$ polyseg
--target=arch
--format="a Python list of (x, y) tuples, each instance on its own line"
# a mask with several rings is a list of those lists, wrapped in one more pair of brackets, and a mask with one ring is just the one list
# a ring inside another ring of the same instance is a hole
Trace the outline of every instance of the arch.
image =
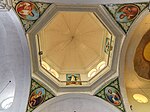
[[(8, 77), (8, 80), (11, 80), (13, 84), (11, 87), (13, 88), (14, 94), (14, 100), (11, 107), (8, 109), (2, 111), (5, 112), (25, 112), (29, 94), (31, 78), (30, 69), (30, 57), (27, 42), (24, 30), (23, 29), (20, 22), (15, 13), (12, 9), (10, 11), (4, 12), (0, 12), (0, 26), (1, 24), (0, 32), (4, 32), (0, 34), (0, 47), (1, 45), (0, 54), (0, 66), (4, 67), (1, 69), (0, 70), (0, 76), (3, 76)], [(6, 79), (1, 79), (2, 81)], [(7, 95), (6, 93), (5, 96)]]
[(43, 112), (41, 111), (47, 112), (51, 111), (52, 112), (98, 112), (102, 111), (107, 112), (120, 112), (120, 110), (116, 108), (112, 105), (105, 101), (94, 96), (89, 95), (85, 94), (64, 94), (66, 95), (62, 95), (54, 98), (44, 103), (32, 112)]
[[(128, 101), (126, 86), (127, 86), (125, 82), (125, 77), (127, 76), (127, 72), (125, 71), (128, 71), (128, 73), (134, 73), (136, 74), (134, 70), (133, 59), (134, 61), (134, 55), (136, 51), (136, 49), (140, 41), (145, 33), (149, 30), (148, 25), (146, 26), (143, 25), (142, 27), (140, 26), (139, 28), (139, 24), (141, 24), (144, 19), (149, 13), (148, 9), (145, 9), (140, 15), (134, 22), (130, 28), (127, 34), (123, 44), (120, 57), (119, 70), (119, 76), (120, 86), (121, 92), (123, 97), (126, 110), (126, 111), (131, 112), (130, 105)], [(126, 68), (128, 65), (128, 70), (126, 70)], [(135, 33), (136, 35), (136, 36), (134, 35)], [(136, 29), (136, 34), (135, 32)]]

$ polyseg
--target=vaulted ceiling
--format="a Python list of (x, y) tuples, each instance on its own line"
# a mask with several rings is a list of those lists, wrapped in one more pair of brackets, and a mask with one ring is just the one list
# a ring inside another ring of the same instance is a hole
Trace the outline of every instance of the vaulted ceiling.
[[(149, 37), (150, 31), (150, 15), (148, 11), (148, 0), (133, 0), (121, 1), (115, 0), (111, 1), (95, 0), (83, 0), (79, 1), (75, 0), (32, 0), (35, 2), (26, 2), (27, 7), (31, 5), (34, 11), (25, 16), (23, 16), (29, 12), (21, 12), (23, 3), (16, 0), (11, 0), (14, 1), (12, 5), (22, 24), (25, 32), (26, 33), (31, 55), (32, 76), (48, 86), (57, 95), (68, 93), (77, 92), (93, 94), (111, 79), (119, 76), (121, 85), (125, 81), (126, 88), (129, 102), (132, 105), (135, 112), (141, 112), (139, 111), (149, 112), (149, 108), (150, 102), (143, 104), (138, 103), (133, 99), (133, 95), (137, 93), (144, 94), (150, 101), (150, 42)], [(123, 74), (121, 74), (119, 70), (123, 65)], [(123, 88), (121, 88), (122, 94), (126, 96)], [(14, 94), (14, 88), (10, 86), (11, 90)], [(9, 76), (3, 79), (8, 80)], [(76, 81), (80, 83), (75, 83)], [(45, 3), (38, 3), (43, 2)], [(128, 3), (130, 4), (123, 4)]]

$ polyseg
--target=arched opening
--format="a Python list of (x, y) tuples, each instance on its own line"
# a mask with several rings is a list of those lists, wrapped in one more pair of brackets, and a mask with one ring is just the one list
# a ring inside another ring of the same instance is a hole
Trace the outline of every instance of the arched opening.
[(34, 112), (50, 112), (48, 111), (55, 112), (98, 112), (102, 111), (107, 112), (120, 112), (120, 110), (115, 107), (107, 102), (94, 96), (92, 96), (84, 94), (65, 94), (67, 95), (63, 95), (56, 97), (51, 100), (50, 100), (43, 104), (39, 107), (34, 110)]
[[(122, 92), (124, 96), (124, 100), (126, 105), (126, 109), (131, 110), (135, 112), (139, 112), (141, 111), (148, 112), (150, 108), (149, 106), (150, 104), (149, 100), (147, 103), (146, 99), (148, 101), (150, 97), (150, 79), (149, 81), (146, 77), (148, 77), (149, 65), (147, 66), (144, 65), (148, 63), (144, 58), (144, 50), (146, 46), (149, 42), (149, 40), (145, 38), (149, 37), (150, 23), (149, 21), (150, 17), (148, 10), (145, 10), (141, 15), (134, 23), (127, 35), (122, 51), (120, 65), (120, 78), (121, 82)], [(147, 52), (146, 50), (147, 54), (150, 49), (149, 49)], [(142, 95), (144, 96), (139, 96), (139, 94)]]
[[(31, 77), (30, 76), (30, 61), (29, 52), (25, 35), (20, 22), (19, 21), (16, 15), (13, 10), (11, 10), (7, 12), (0, 12), (0, 58), (0, 83), (1, 87), (0, 88), (1, 92), (0, 93), (0, 111), (3, 112), (25, 112), (27, 103), (28, 101), (28, 97)], [(19, 102), (19, 107), (18, 105)]]

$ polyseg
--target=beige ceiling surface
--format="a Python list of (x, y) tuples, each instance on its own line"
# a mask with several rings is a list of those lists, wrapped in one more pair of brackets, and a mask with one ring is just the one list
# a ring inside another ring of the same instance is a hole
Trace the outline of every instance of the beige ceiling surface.
[[(139, 24), (137, 21), (138, 24), (132, 33), (131, 38), (132, 36), (132, 40), (131, 40), (129, 45), (128, 48), (126, 56), (126, 60), (125, 73), (125, 79), (127, 88), (150, 88), (150, 81), (147, 80), (143, 78), (139, 77), (135, 70), (134, 63), (135, 65), (134, 60), (135, 58), (139, 59), (144, 58), (140, 61), (143, 61), (143, 59), (146, 63), (147, 64), (146, 60), (145, 60), (143, 55), (144, 49), (146, 44), (140, 48), (138, 48), (143, 50), (140, 51), (142, 55), (136, 55), (136, 50), (142, 40), (142, 39), (145, 35), (147, 39), (149, 36), (150, 23), (149, 18), (150, 20), (150, 14), (149, 14), (143, 18), (143, 19)], [(137, 66), (142, 69), (143, 68), (142, 63), (139, 64), (135, 66)], [(147, 44), (150, 42), (146, 41), (148, 42), (144, 42), (147, 43)], [(143, 71), (143, 75), (145, 74)], [(147, 72), (147, 71), (149, 70), (144, 71)], [(142, 76), (142, 71), (141, 74)]]
[(108, 33), (108, 32), (101, 22), (100, 22), (94, 14), (90, 12), (58, 12), (53, 18), (38, 34), (40, 38), (41, 50), (43, 51), (42, 60), (46, 61), (49, 65), (54, 67), (56, 71), (57, 70), (63, 72), (69, 71), (72, 72), (81, 72), (85, 71), (88, 72), (87, 69), (98, 64), (99, 61), (103, 61), (105, 58), (103, 50), (104, 38)]
[[(133, 38), (130, 41), (130, 43), (127, 50), (126, 60), (125, 71), (125, 80), (127, 91), (128, 99), (131, 106), (132, 104), (133, 110), (135, 112), (141, 112), (141, 111), (145, 112), (149, 112), (150, 108), (150, 81), (148, 80), (149, 78), (149, 64), (148, 60), (145, 59), (144, 53), (144, 51), (146, 55), (150, 50), (146, 48), (150, 40), (149, 41), (149, 37), (150, 31), (149, 32), (150, 26), (150, 14), (149, 14), (141, 21), (139, 22), (141, 23), (136, 22), (136, 28), (133, 30), (132, 28), (132, 32), (130, 36)], [(146, 96), (149, 101), (149, 102), (145, 104), (143, 103), (139, 103), (133, 99), (133, 95), (136, 94), (141, 94), (145, 96)]]
[(139, 44), (136, 50), (135, 56), (134, 59), (134, 68), (137, 74), (141, 77), (146, 79), (150, 79), (150, 61), (149, 63), (150, 56), (149, 58), (150, 54), (150, 48), (149, 50), (150, 46), (149, 48), (150, 36), (150, 31), (148, 31), (142, 38), (142, 39)]
[(148, 61), (150, 61), (150, 42), (148, 42), (148, 45), (147, 43), (144, 49), (144, 58)]

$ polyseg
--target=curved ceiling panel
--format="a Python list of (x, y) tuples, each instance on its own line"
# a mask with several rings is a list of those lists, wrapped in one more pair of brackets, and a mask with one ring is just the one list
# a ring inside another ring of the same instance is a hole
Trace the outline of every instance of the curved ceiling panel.
[(41, 49), (43, 52), (42, 59), (54, 68), (60, 72), (74, 72), (79, 73), (79, 71), (81, 71), (85, 73), (87, 73), (86, 69), (91, 66), (98, 64), (99, 61), (104, 59), (104, 52), (103, 50), (104, 38), (108, 33), (107, 29), (102, 24), (95, 15), (94, 13), (90, 12), (58, 12), (53, 18), (38, 34), (40, 38)]
[(121, 112), (121, 111), (110, 104), (101, 99), (99, 99), (99, 98), (84, 94), (65, 94), (67, 95), (63, 95), (56, 97), (55, 98), (44, 103), (42, 105), (35, 109), (35, 112), (49, 112), (50, 109), (51, 111), (52, 112), (96, 112), (104, 110), (102, 111), (105, 112)]
[(138, 46), (136, 50), (135, 56), (134, 59), (134, 68), (136, 72), (139, 76), (143, 78), (148, 79), (150, 80), (150, 48), (149, 50), (150, 46), (150, 41), (149, 34), (150, 36), (150, 31), (148, 31), (143, 37)]

